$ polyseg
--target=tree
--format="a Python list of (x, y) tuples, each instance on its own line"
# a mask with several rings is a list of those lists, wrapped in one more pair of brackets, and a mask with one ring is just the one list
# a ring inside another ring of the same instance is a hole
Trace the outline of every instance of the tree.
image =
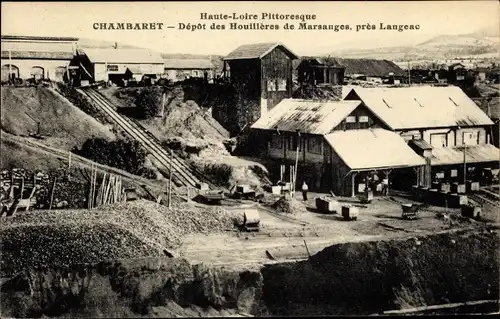
[(146, 87), (141, 90), (135, 99), (135, 104), (138, 109), (138, 116), (145, 119), (151, 118), (157, 116), (160, 110), (162, 101), (162, 96), (164, 92), (163, 88), (157, 87)]

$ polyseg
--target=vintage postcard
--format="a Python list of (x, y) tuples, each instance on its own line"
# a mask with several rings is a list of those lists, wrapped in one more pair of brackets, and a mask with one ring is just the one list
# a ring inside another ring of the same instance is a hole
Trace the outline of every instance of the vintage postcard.
[(1, 121), (0, 316), (21, 318), (84, 317), (193, 317), (362, 316), (470, 314), (499, 314), (500, 134), (500, 4), (496, 1), (316, 1), (62, 2), (11, 2), (1, 3)]

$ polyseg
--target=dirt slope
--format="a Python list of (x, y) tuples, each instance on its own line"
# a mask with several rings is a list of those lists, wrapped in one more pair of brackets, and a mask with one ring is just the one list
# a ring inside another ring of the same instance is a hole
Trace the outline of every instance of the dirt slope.
[(108, 139), (114, 139), (115, 137), (110, 128), (103, 125), (70, 103), (63, 97), (51, 89), (42, 87), (13, 88), (9, 87), (1, 87), (1, 103), (2, 107), (1, 122), (1, 129), (15, 135), (26, 135), (37, 133), (38, 127), (36, 122), (40, 122), (40, 134), (47, 137), (43, 142), (49, 145), (66, 150), (70, 150), (77, 146), (81, 146), (86, 139), (93, 137), (100, 137)]

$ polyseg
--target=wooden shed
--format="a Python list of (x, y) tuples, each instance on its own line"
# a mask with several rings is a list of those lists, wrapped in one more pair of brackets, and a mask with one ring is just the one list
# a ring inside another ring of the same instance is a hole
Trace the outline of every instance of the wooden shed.
[(224, 72), (229, 78), (237, 93), (239, 102), (237, 108), (240, 114), (246, 114), (243, 118), (244, 122), (239, 124), (240, 128), (253, 123), (284, 99), (292, 97), (292, 60), (299, 58), (284, 45), (279, 43), (260, 43), (256, 44), (244, 45), (239, 47), (224, 58)]

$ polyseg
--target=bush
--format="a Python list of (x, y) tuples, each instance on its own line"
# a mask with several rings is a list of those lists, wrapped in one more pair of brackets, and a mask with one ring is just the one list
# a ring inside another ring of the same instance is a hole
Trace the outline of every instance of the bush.
[(215, 163), (211, 164), (205, 164), (203, 171), (204, 175), (215, 184), (219, 186), (230, 186), (230, 180), (233, 173), (233, 167), (226, 164), (218, 164)]
[(141, 90), (138, 94), (135, 99), (135, 104), (138, 109), (138, 115), (142, 118), (146, 119), (154, 117), (159, 113), (162, 101), (163, 89), (156, 87), (146, 87)]
[(99, 121), (104, 124), (113, 124), (107, 120), (105, 116), (101, 113), (97, 107), (96, 107), (83, 96), (74, 88), (58, 81), (57, 85), (58, 91), (73, 104), (87, 114), (93, 117)]
[(131, 141), (122, 139), (110, 142), (101, 138), (93, 138), (88, 140), (83, 144), (81, 149), (76, 151), (77, 154), (93, 160), (99, 163), (125, 170), (133, 174), (142, 175), (145, 171), (145, 166), (144, 168), (147, 153), (143, 146), (137, 141)]

